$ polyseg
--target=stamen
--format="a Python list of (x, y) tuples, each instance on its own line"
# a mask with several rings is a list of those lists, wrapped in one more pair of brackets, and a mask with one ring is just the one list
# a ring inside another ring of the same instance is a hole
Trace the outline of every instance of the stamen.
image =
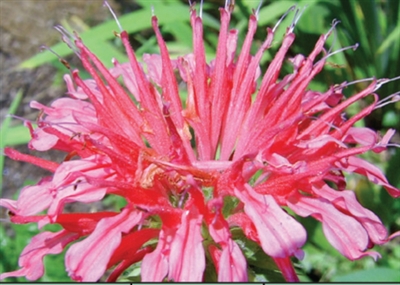
[(120, 30), (121, 33), (123, 30), (123, 29), (115, 13), (107, 1), (104, 1), (103, 4), (103, 6), (106, 6), (109, 10), (116, 22)]
[(307, 6), (304, 6), (301, 11), (302, 12), (298, 12), (301, 10), (297, 9), (296, 10), (295, 15), (291, 24), (288, 31), (290, 32), (288, 33), (292, 33), (294, 29), (294, 28), (304, 12)]
[(33, 124), (36, 122), (32, 120), (29, 120), (25, 118), (12, 114), (6, 114), (5, 117), (10, 117), (14, 119), (21, 120), (19, 121), (23, 122), (24, 126), (26, 124)]
[(62, 39), (73, 52), (80, 58), (80, 51), (76, 46), (74, 42), (77, 38), (62, 26), (60, 25), (56, 25), (54, 28), (62, 35)]
[(66, 29), (62, 26), (60, 25), (56, 25), (54, 28), (64, 36), (68, 39), (70, 40), (72, 39), (73, 41), (76, 40), (73, 34), (71, 33)]
[[(399, 91), (395, 93), (378, 102), (376, 107), (374, 108), (376, 109), (384, 106), (385, 105), (399, 101), (400, 101), (400, 91)], [(358, 83), (371, 81), (375, 79), (376, 78), (372, 77), (370, 78), (366, 78), (357, 80), (350, 82), (344, 82), (334, 87), (334, 90), (340, 90), (351, 85), (357, 84)], [(393, 81), (400, 80), (400, 76), (390, 79), (386, 78), (380, 79), (377, 80), (377, 82), (376, 86), (372, 92), (374, 92), (379, 89), (383, 85)], [(384, 101), (389, 101), (387, 100), (391, 100), (391, 102), (386, 102)], [(380, 105), (385, 104), (382, 106)]]
[(326, 40), (335, 29), (336, 27), (340, 22), (339, 20), (334, 19), (332, 22), (331, 26), (332, 26), (326, 34), (324, 35), (325, 39)]
[(351, 85), (357, 84), (358, 83), (371, 81), (375, 79), (376, 78), (372, 77), (370, 78), (366, 78), (353, 81), (349, 82), (344, 82), (334, 87), (335, 92), (337, 90), (338, 90), (342, 89)]
[(328, 58), (335, 54), (340, 53), (338, 52), (342, 52), (349, 49), (353, 49), (354, 52), (358, 47), (360, 45), (357, 43), (351, 46), (345, 47), (337, 50), (331, 53), (329, 53), (325, 56), (319, 61), (314, 65), (316, 65), (321, 61), (323, 60), (324, 61)]
[(333, 87), (333, 90), (337, 92), (342, 92), (343, 89), (349, 86), (357, 83), (362, 82), (372, 81), (375, 78), (364, 78), (366, 79), (362, 79), (350, 82), (346, 82), (346, 81), (339, 84), (335, 84)]
[(274, 33), (282, 21), (285, 19), (289, 12), (293, 11), (296, 7), (296, 5), (294, 5), (290, 7), (285, 13), (278, 21), (272, 30), (273, 34)]
[(378, 90), (381, 86), (387, 83), (398, 80), (400, 79), (400, 76), (390, 79), (386, 78), (380, 79), (377, 81), (377, 86), (375, 87), (374, 91)]
[(339, 132), (342, 133), (342, 130), (338, 127), (330, 122), (324, 120), (319, 117), (313, 116), (307, 116), (311, 119), (315, 119), (315, 120), (320, 122)]
[(199, 15), (200, 19), (202, 19), (203, 5), (203, 0), (201, 0), (200, 3), (200, 8)]
[(235, 5), (235, 0), (230, 0), (229, 7), (228, 8), (230, 13), (232, 13), (234, 9)]
[(389, 143), (384, 146), (386, 147), (395, 147), (400, 148), (400, 144), (393, 143)]
[(255, 12), (254, 13), (255, 16), (258, 22), (259, 19), (259, 14), (263, 1), (264, 0), (260, 0), (259, 4)]
[(70, 70), (71, 69), (69, 63), (53, 50), (47, 46), (45, 45), (43, 45), (40, 47), (41, 51), (46, 50), (47, 50), (52, 53), (56, 56), (58, 57), (58, 59), (66, 68)]
[(188, 190), (186, 187), (180, 195), (180, 196), (178, 204), (178, 208), (183, 208), (184, 200), (185, 202), (187, 192)]
[(151, 9), (152, 17), (156, 16), (155, 15), (155, 10), (153, 5), (152, 4)]
[(340, 21), (335, 19), (332, 22), (332, 27), (325, 35), (325, 41), (333, 31), (334, 36), (331, 47), (330, 48), (328, 51), (328, 54), (330, 54), (332, 50), (335, 45), (337, 38), (337, 34), (336, 25), (340, 23)]
[(377, 104), (374, 109), (376, 109), (381, 108), (385, 106), (393, 103), (398, 102), (400, 101), (400, 91), (397, 92), (377, 102)]

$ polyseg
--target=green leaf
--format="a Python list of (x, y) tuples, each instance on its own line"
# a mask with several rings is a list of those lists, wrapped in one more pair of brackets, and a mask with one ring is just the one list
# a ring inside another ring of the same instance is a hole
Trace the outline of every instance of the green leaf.
[(375, 268), (357, 271), (352, 273), (340, 276), (336, 276), (332, 278), (331, 282), (400, 282), (400, 275), (398, 271), (388, 268), (383, 267)]
[(390, 110), (385, 113), (384, 113), (383, 117), (383, 121), (382, 122), (383, 126), (388, 127), (394, 127), (398, 124), (400, 123), (400, 119), (399, 114), (395, 114), (397, 113), (393, 110)]
[(400, 31), (400, 26), (398, 25), (386, 38), (379, 47), (377, 51), (376, 52), (377, 54), (381, 54), (387, 50), (390, 46), (395, 44), (398, 43), (399, 39)]
[[(11, 121), (11, 117), (7, 116), (1, 125), (0, 134), (0, 148), (3, 148), (8, 145), (7, 142), (6, 136), (10, 131), (10, 130), (9, 126)], [(23, 93), (22, 89), (20, 89), (15, 96), (10, 107), (8, 111), (8, 114), (13, 115), (16, 111), (21, 102)]]
[[(26, 127), (22, 124), (19, 124), (15, 126), (8, 129), (7, 134), (8, 135), (3, 138), (4, 140), (4, 144), (7, 146), (13, 146), (23, 144), (25, 144), (29, 142), (31, 138), (28, 128)], [(37, 125), (33, 125), (34, 129)]]
[[(0, 149), (2, 149), (8, 145), (9, 145), (7, 139), (9, 137), (13, 134), (13, 130), (11, 132), (9, 126), (11, 121), (11, 117), (7, 116), (1, 125), (0, 132)], [(9, 115), (15, 114), (16, 111), (21, 102), (23, 96), (23, 92), (21, 88), (16, 94), (14, 98), (8, 111)], [(2, 179), (4, 163), (4, 155), (0, 155), (0, 196), (2, 196)]]
[[(93, 53), (97, 55), (102, 62), (108, 67), (112, 67), (111, 59), (116, 56), (114, 49), (111, 53), (104, 54), (105, 42), (113, 38), (114, 36), (113, 31), (118, 31), (118, 27), (115, 20), (111, 20), (92, 28), (80, 35), (84, 42)], [(134, 33), (151, 28), (151, 10), (143, 9), (122, 16), (118, 19), (122, 27), (129, 33)], [(161, 5), (157, 9), (157, 16), (159, 25), (176, 22), (189, 21), (188, 7), (181, 5)], [(47, 50), (23, 62), (19, 67), (26, 68), (34, 68), (46, 63), (51, 62), (55, 60), (55, 56)], [(50, 48), (62, 57), (72, 54), (72, 50), (62, 42), (55, 45)]]
[(297, 2), (295, 1), (276, 1), (260, 9), (258, 17), (259, 18), (258, 25), (261, 26), (272, 24), (275, 24), (276, 20), (280, 17), (292, 6), (297, 4)]

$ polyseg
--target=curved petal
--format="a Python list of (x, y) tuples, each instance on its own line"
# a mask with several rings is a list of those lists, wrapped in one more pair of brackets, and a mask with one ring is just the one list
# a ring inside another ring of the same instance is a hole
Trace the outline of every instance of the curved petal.
[(373, 252), (363, 252), (368, 248), (369, 241), (367, 232), (361, 224), (355, 219), (341, 212), (337, 209), (327, 200), (323, 198), (314, 198), (299, 196), (297, 198), (293, 197), (288, 202), (288, 206), (297, 214), (303, 217), (311, 216), (322, 222), (323, 230), (324, 233), (329, 242), (343, 255), (352, 260), (358, 259), (364, 256), (370, 255), (375, 259), (380, 256), (379, 253)]
[(217, 241), (222, 249), (222, 252), (216, 248), (212, 248), (210, 253), (211, 253), (218, 272), (218, 282), (245, 282), (248, 280), (247, 275), (247, 262), (242, 252), (239, 247), (231, 238), (231, 232), (230, 234), (228, 223), (223, 219), (222, 214), (216, 216), (214, 222), (209, 227), (210, 234), (216, 243)]
[(170, 240), (172, 239), (171, 234), (168, 233), (171, 231), (160, 230), (159, 238), (156, 249), (152, 252), (145, 255), (142, 261), (141, 268), (141, 282), (161, 282), (165, 277), (168, 273), (168, 255), (167, 255), (170, 250)]
[(194, 282), (201, 282), (203, 278), (203, 274), (205, 267), (205, 255), (202, 243), (201, 228), (202, 220), (202, 216), (196, 213), (197, 211), (187, 210), (182, 215), (182, 222), (177, 231), (171, 244), (171, 249), (169, 259), (169, 279), (179, 282), (187, 281)]
[(242, 191), (235, 189), (236, 196), (245, 204), (244, 209), (245, 213), (249, 216), (257, 230), (261, 245), (265, 253), (273, 257), (278, 257), (282, 258), (294, 255), (298, 253), (299, 248), (303, 246), (306, 241), (306, 232), (302, 225), (289, 215), (278, 205), (273, 197), (269, 195), (261, 195), (255, 192), (249, 185), (245, 185), (246, 189)]
[(218, 282), (248, 282), (247, 269), (247, 263), (245, 258), (242, 252), (239, 247), (234, 241), (230, 239), (227, 243), (227, 246), (224, 247), (221, 254), (219, 262), (218, 278)]
[(330, 201), (335, 207), (343, 210), (350, 214), (358, 221), (359, 221), (368, 233), (369, 237), (373, 243), (378, 244), (382, 244), (387, 242), (387, 231), (385, 227), (377, 216), (371, 211), (361, 206), (361, 205), (357, 200), (354, 192), (349, 190), (340, 191), (336, 191), (332, 189), (327, 185), (325, 185), (319, 189), (318, 187), (313, 187), (313, 191), (320, 196)]
[(39, 279), (44, 273), (44, 269), (43, 258), (49, 254), (57, 254), (61, 253), (67, 244), (79, 237), (79, 235), (75, 233), (71, 233), (65, 230), (57, 232), (43, 232), (33, 237), (30, 243), (25, 247), (20, 256), (19, 263), (21, 269), (11, 272), (0, 274), (0, 280), (9, 277), (15, 277), (24, 276), (31, 281)]
[(143, 213), (125, 208), (119, 215), (112, 217), (102, 219), (97, 225), (92, 234), (82, 241), (70, 247), (66, 254), (65, 261), (67, 270), (72, 279), (79, 281), (90, 282), (97, 281), (104, 273), (107, 267), (107, 265), (115, 249), (117, 248), (121, 241), (121, 234), (127, 232), (136, 225), (142, 221), (143, 217)]

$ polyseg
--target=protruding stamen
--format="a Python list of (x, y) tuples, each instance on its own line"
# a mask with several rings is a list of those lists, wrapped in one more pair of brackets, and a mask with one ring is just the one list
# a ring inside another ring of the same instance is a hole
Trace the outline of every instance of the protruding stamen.
[(230, 0), (230, 3), (228, 9), (229, 7), (229, 12), (232, 13), (234, 9), (235, 5), (235, 0)]
[[(359, 44), (358, 43), (354, 44), (354, 45), (342, 48), (328, 54), (321, 59), (321, 60), (325, 60), (333, 55), (338, 53), (341, 52), (342, 52), (349, 49), (353, 49), (354, 51), (358, 48)], [(318, 62), (320, 62), (319, 60)], [(316, 64), (318, 64), (317, 62)]]
[(334, 32), (334, 36), (331, 47), (330, 48), (328, 51), (328, 54), (330, 54), (332, 50), (335, 45), (337, 38), (336, 25), (340, 23), (340, 21), (335, 19), (332, 22), (332, 26), (331, 28), (324, 37), (325, 39), (325, 40), (329, 37), (332, 32)]
[(202, 19), (203, 5), (203, 0), (201, 0), (200, 3), (200, 8), (199, 15), (200, 19)]
[(121, 34), (115, 31), (113, 32), (115, 37), (120, 38), (121, 38)]
[(334, 19), (332, 22), (331, 26), (332, 26), (326, 34), (324, 35), (325, 39), (326, 40), (335, 29), (336, 27), (340, 22), (339, 20)]
[(289, 28), (289, 33), (292, 33), (294, 29), (294, 28), (304, 12), (306, 7), (308, 6), (304, 6), (301, 11), (298, 9), (296, 9), (295, 15), (291, 24)]
[(23, 122), (29, 122), (33, 124), (34, 122), (30, 120), (28, 120), (25, 118), (12, 114), (6, 114), (5, 118), (6, 117), (10, 117), (14, 119), (17, 119)]
[(77, 38), (71, 33), (62, 26), (60, 25), (56, 25), (54, 28), (62, 35), (62, 39), (73, 52), (80, 58), (80, 52), (78, 48), (76, 46), (74, 42)]
[(338, 127), (332, 123), (322, 119), (320, 117), (312, 116), (308, 116), (308, 118), (312, 119), (317, 120), (322, 123), (339, 132), (342, 133), (342, 130)]
[(71, 69), (69, 63), (64, 59), (57, 53), (53, 50), (47, 46), (45, 45), (43, 45), (40, 47), (41, 51), (46, 50), (47, 50), (52, 53), (56, 56), (57, 56), (59, 61), (68, 69), (70, 70)]
[(273, 34), (274, 33), (282, 21), (285, 19), (289, 12), (293, 11), (296, 7), (296, 5), (294, 5), (290, 7), (285, 13), (278, 21), (272, 30)]
[(255, 16), (258, 22), (259, 19), (259, 14), (263, 1), (264, 0), (260, 0), (259, 4), (257, 8), (254, 13)]
[(351, 85), (353, 85), (358, 83), (371, 81), (375, 79), (376, 78), (372, 77), (370, 78), (366, 78), (353, 81), (349, 82), (344, 82), (334, 87), (334, 90), (340, 90), (347, 87)]
[(386, 147), (395, 147), (400, 148), (400, 144), (393, 143), (389, 143), (384, 146)]
[(123, 29), (115, 13), (107, 1), (104, 1), (103, 4), (103, 6), (106, 6), (109, 10), (116, 22), (120, 30), (121, 33), (123, 30)]
[(56, 25), (54, 28), (59, 32), (66, 38), (66, 40), (72, 41), (76, 40), (73, 34), (66, 29), (62, 26), (60, 25)]
[(234, 9), (235, 4), (235, 0), (225, 0), (225, 10), (229, 12), (230, 13), (232, 13)]
[(390, 79), (386, 78), (380, 79), (377, 81), (377, 84), (374, 90), (375, 91), (379, 89), (380, 89), (381, 86), (387, 83), (398, 80), (400, 79), (400, 76)]
[(400, 101), (400, 91), (399, 91), (379, 101), (378, 102), (374, 109), (376, 109), (381, 108), (385, 106), (393, 103), (398, 102)]

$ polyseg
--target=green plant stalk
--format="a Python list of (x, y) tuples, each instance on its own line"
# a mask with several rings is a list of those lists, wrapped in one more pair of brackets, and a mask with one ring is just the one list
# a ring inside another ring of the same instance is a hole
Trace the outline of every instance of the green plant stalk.
[[(9, 131), (9, 126), (11, 121), (11, 117), (7, 116), (1, 125), (0, 132), (0, 149), (3, 149), (7, 146), (6, 141), (7, 143), (6, 136)], [(16, 111), (21, 102), (23, 95), (23, 90), (19, 89), (15, 96), (9, 109), (9, 115), (15, 114)], [(4, 165), (4, 160), (5, 156), (2, 154), (0, 157), (0, 198), (2, 195), (3, 171)]]

